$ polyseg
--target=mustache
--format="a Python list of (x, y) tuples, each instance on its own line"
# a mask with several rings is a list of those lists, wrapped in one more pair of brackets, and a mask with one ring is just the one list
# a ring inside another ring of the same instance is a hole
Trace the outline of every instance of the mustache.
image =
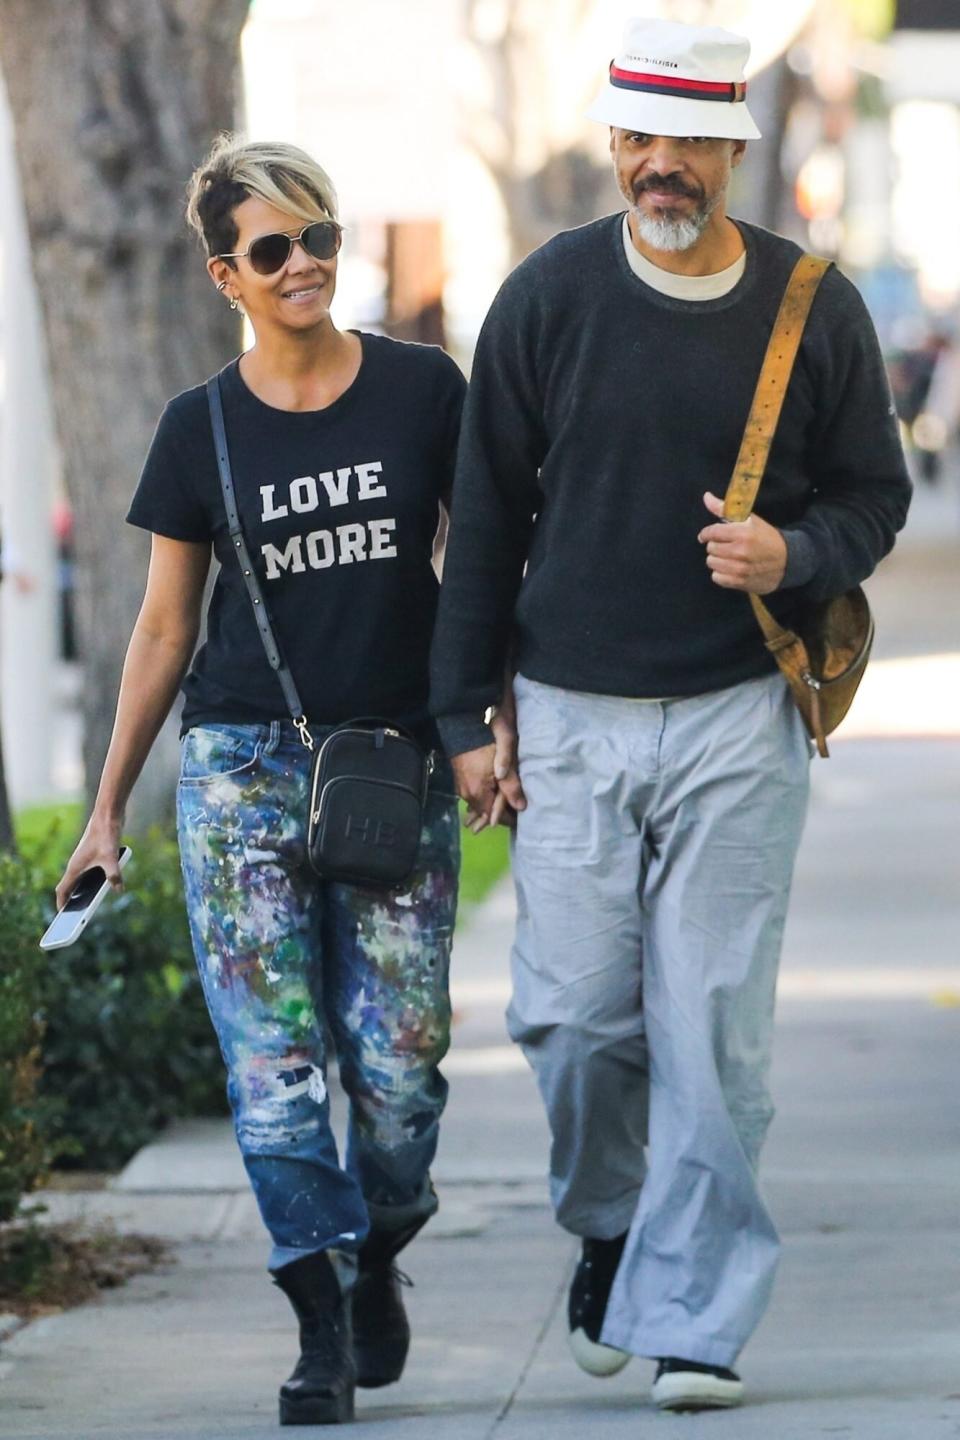
[(672, 194), (697, 201), (702, 201), (705, 197), (705, 192), (702, 187), (688, 184), (675, 175), (665, 176), (651, 174), (633, 183), (633, 190), (634, 196), (637, 200), (641, 194), (648, 190), (655, 190), (667, 194)]

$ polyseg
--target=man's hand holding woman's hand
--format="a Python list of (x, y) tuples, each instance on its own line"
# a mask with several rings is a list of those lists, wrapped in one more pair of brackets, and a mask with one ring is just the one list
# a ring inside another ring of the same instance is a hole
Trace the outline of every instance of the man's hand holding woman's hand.
[(491, 726), (495, 739), (494, 754), (494, 777), (498, 786), (498, 793), (494, 801), (489, 821), (490, 825), (505, 824), (513, 829), (516, 824), (516, 814), (527, 806), (517, 767), (517, 734), (515, 714), (511, 696), (510, 707), (503, 707), (492, 717)]
[(468, 807), (464, 823), (475, 835), (488, 826), (503, 824), (514, 827), (517, 812), (525, 808), (526, 802), (517, 769), (517, 732), (511, 695), (509, 704), (502, 705), (489, 721), (495, 743), (456, 755), (452, 761), (458, 792)]

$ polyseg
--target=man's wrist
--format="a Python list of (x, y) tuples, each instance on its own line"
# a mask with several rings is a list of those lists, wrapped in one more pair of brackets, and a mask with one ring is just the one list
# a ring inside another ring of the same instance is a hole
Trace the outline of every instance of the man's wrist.
[(451, 759), (460, 754), (494, 744), (494, 740), (488, 724), (474, 714), (470, 713), (437, 717), (437, 725), (446, 755)]
[(777, 589), (798, 588), (812, 579), (818, 567), (818, 559), (814, 542), (805, 530), (785, 528), (780, 531), (786, 546), (786, 560), (784, 574)]

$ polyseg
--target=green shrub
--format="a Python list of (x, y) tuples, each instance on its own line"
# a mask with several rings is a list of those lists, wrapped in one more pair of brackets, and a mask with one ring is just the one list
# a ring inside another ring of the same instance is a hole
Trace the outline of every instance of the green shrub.
[(21, 860), (9, 855), (0, 855), (0, 1222), (10, 1220), (17, 1213), (22, 1196), (33, 1190), (54, 1157), (55, 1147), (50, 1139), (57, 1105), (37, 1095), (42, 1025), (40, 1020), (43, 974), (42, 956), (36, 946), (42, 927), (42, 912), (30, 870)]
[(5, 1308), (21, 1299), (28, 1300), (34, 1297), (53, 1261), (55, 1249), (49, 1229), (30, 1217), (4, 1230), (0, 1239), (0, 1298)]
[[(40, 1093), (58, 1097), (63, 1106), (62, 1127), (75, 1152), (60, 1163), (94, 1169), (116, 1169), (174, 1116), (225, 1113), (224, 1068), (205, 1007), (189, 939), (176, 843), (158, 832), (137, 840), (122, 894), (107, 899), (80, 941), (47, 954), (43, 987), (45, 1032), (42, 1039)], [(73, 843), (49, 832), (28, 842), (48, 917), (53, 913), (52, 892)]]
[[(176, 842), (157, 832), (135, 841), (122, 895), (108, 898), (79, 942), (44, 955), (35, 948), (40, 931), (53, 913), (53, 891), (71, 850), (78, 811), (75, 806), (61, 812), (31, 811), (18, 827), (19, 842), (31, 868), (32, 913), (24, 932), (29, 974), (39, 983), (45, 1020), (43, 1039), (35, 1039), (30, 1075), (40, 1063), (39, 1097), (61, 1105), (59, 1165), (108, 1170), (119, 1167), (169, 1120), (181, 1116), (226, 1113), (225, 1077), (219, 1049), (206, 1011), (189, 938)], [(466, 916), (508, 865), (508, 835), (502, 829), (476, 837), (463, 831), (462, 910)], [(20, 1084), (30, 1083), (24, 1070)]]

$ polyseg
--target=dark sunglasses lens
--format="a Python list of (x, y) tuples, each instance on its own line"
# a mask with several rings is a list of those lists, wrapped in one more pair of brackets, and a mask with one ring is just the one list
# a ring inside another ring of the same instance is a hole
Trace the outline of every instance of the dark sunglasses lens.
[(258, 273), (264, 275), (273, 274), (284, 266), (290, 254), (292, 242), (288, 236), (279, 233), (260, 236), (249, 247), (248, 258), (253, 269)]
[(310, 255), (319, 260), (328, 260), (333, 258), (340, 250), (341, 234), (338, 226), (330, 222), (318, 222), (305, 227), (302, 238), (304, 246)]

